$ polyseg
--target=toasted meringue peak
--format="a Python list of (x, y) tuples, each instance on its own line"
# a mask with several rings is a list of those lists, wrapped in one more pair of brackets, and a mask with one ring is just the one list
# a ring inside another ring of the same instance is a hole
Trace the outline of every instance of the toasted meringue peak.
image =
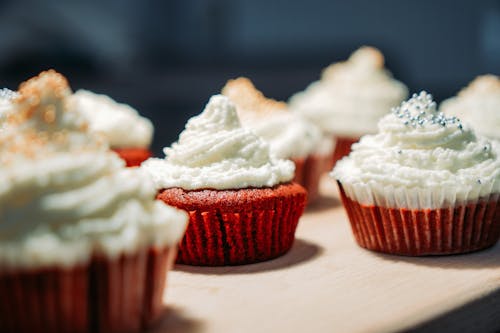
[(500, 93), (500, 79), (498, 76), (491, 74), (487, 74), (485, 75), (477, 76), (473, 81), (469, 83), (469, 85), (461, 90), (458, 94), (460, 96), (471, 94), (482, 93), (493, 93), (495, 92)]
[(221, 91), (223, 95), (228, 97), (236, 104), (237, 108), (245, 112), (271, 112), (277, 110), (286, 110), (286, 103), (281, 101), (277, 101), (273, 99), (264, 97), (264, 94), (255, 87), (251, 80), (245, 77), (238, 77), (240, 78), (229, 80)]
[(367, 70), (371, 69), (375, 70), (379, 70), (384, 68), (384, 57), (382, 53), (376, 48), (369, 46), (362, 46), (350, 55), (350, 57), (345, 61), (335, 63), (330, 65), (324, 69), (322, 73), (322, 77), (326, 79), (333, 76), (334, 77), (338, 72), (343, 70), (347, 67), (354, 67)]

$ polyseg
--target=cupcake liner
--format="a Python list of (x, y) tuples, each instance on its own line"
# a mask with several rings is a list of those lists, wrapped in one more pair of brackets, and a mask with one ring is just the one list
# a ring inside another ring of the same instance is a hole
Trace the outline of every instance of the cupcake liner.
[(126, 167), (131, 167), (140, 166), (142, 162), (146, 160), (152, 156), (152, 154), (150, 150), (146, 148), (113, 148), (112, 150), (118, 154), (126, 163)]
[(0, 332), (138, 332), (153, 323), (162, 309), (163, 288), (165, 283), (165, 274), (175, 255), (175, 248), (152, 248), (132, 255), (123, 255), (115, 259), (108, 259), (98, 256), (94, 257), (87, 265), (70, 268), (49, 268), (29, 270), (0, 272)]
[(148, 252), (148, 256), (146, 273), (145, 294), (143, 306), (142, 321), (142, 326), (143, 328), (152, 326), (160, 319), (164, 309), (164, 305), (163, 301), (164, 295), (164, 291), (167, 286), (167, 280), (168, 272), (173, 266), (177, 253), (177, 247), (151, 247)]
[(80, 266), (70, 269), (47, 269), (18, 273), (12, 272), (0, 273), (0, 332), (90, 332), (88, 317), (88, 280), (87, 267)]
[(124, 257), (122, 256), (116, 260), (109, 260), (105, 258), (97, 258), (92, 261), (90, 277), (90, 318), (92, 331), (103, 332), (117, 332), (128, 331), (135, 332), (140, 330), (141, 326), (141, 313), (144, 300), (144, 291), (145, 285), (140, 281), (145, 281), (146, 261), (146, 253), (143, 252), (137, 255)]
[(358, 142), (360, 138), (358, 137), (335, 137), (336, 144), (333, 153), (333, 159), (332, 168), (336, 163), (336, 162), (346, 156), (350, 154), (352, 144)]
[(296, 164), (294, 181), (303, 186), (308, 191), (308, 203), (314, 202), (319, 196), (319, 185), (321, 176), (329, 166), (330, 155), (323, 155), (313, 154), (303, 158), (295, 158), (291, 160)]
[(179, 247), (178, 263), (197, 265), (235, 265), (263, 261), (282, 255), (290, 249), (293, 243), (295, 230), (301, 213), (299, 202), (294, 200), (286, 202), (279, 202), (275, 210), (258, 210), (248, 207), (237, 213), (223, 213), (218, 210), (190, 212), (190, 220), (185, 237)]
[[(184, 190), (178, 189), (167, 189), (165, 194), (160, 193), (159, 198), (168, 204), (188, 211), (190, 219), (185, 235), (179, 246), (179, 254), (177, 258), (177, 263), (193, 265), (208, 266), (234, 265), (245, 264), (268, 260), (279, 256), (287, 252), (293, 244), (295, 231), (300, 217), (304, 209), (306, 197), (305, 190), (297, 184), (284, 185), (284, 190), (260, 189), (248, 189), (229, 191), (203, 190), (202, 198), (211, 198), (212, 204), (205, 202), (196, 207), (192, 200), (196, 193), (191, 197), (192, 191), (184, 192), (184, 196), (178, 192)], [(245, 196), (246, 192), (251, 191), (252, 195)], [(181, 203), (182, 198), (187, 201)], [(291, 192), (287, 193), (288, 188)]]
[[(486, 248), (495, 244), (500, 236), (500, 194), (495, 193), (470, 201), (442, 202), (446, 205), (439, 208), (395, 208), (378, 204), (367, 204), (348, 194), (346, 190), (347, 186), (338, 182), (342, 201), (347, 213), (355, 239), (361, 247), (380, 252), (412, 256), (453, 254), (470, 252)], [(403, 195), (401, 201), (412, 202), (411, 195)], [(394, 196), (401, 195), (400, 191), (395, 191)], [(422, 192), (418, 196), (423, 197)]]
[(468, 188), (450, 185), (442, 185), (430, 186), (423, 188), (413, 188), (397, 187), (390, 185), (383, 185), (372, 180), (371, 182), (362, 182), (352, 183), (346, 182), (342, 183), (343, 189), (348, 197), (362, 204), (386, 207), (402, 207), (410, 209), (436, 209), (446, 207), (453, 207), (465, 203), (473, 202), (480, 198), (486, 198), (492, 193), (496, 192), (494, 189), (498, 188), (497, 182), (484, 183), (479, 186), (475, 186)]

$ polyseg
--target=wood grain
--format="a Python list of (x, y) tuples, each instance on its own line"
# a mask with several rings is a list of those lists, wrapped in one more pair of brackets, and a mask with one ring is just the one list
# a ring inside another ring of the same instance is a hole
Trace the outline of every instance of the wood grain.
[(178, 265), (170, 274), (166, 300), (168, 311), (157, 332), (393, 332), (412, 329), (416, 331), (444, 331), (460, 328), (460, 332), (475, 331), (500, 331), (500, 244), (484, 251), (464, 255), (414, 258), (378, 254), (362, 249), (355, 244), (345, 213), (340, 204), (334, 183), (325, 177), (321, 189), (323, 196), (317, 205), (309, 209), (300, 221), (295, 245), (289, 253), (282, 257), (268, 262), (243, 266), (210, 268)]

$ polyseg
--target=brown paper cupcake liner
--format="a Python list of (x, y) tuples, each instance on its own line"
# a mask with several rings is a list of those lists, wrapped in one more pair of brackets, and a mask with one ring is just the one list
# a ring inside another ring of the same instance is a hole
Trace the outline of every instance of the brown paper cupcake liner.
[(154, 323), (163, 309), (162, 301), (166, 270), (173, 264), (176, 248), (152, 248), (133, 255), (124, 255), (112, 260), (98, 256), (93, 258), (88, 265), (69, 268), (49, 268), (30, 270), (0, 272), (0, 332), (138, 332)]
[(177, 263), (193, 265), (212, 266), (247, 264), (271, 259), (279, 256), (287, 252), (293, 244), (296, 227), (305, 207), (306, 192), (300, 185), (294, 183), (286, 185), (279, 185), (277, 189), (262, 189), (185, 191), (181, 189), (168, 189), (159, 194), (159, 198), (168, 204), (188, 211), (190, 219), (185, 235), (179, 246), (179, 254), (177, 258)]
[(387, 253), (412, 256), (453, 254), (470, 252), (486, 248), (495, 244), (500, 236), (500, 194), (496, 193), (478, 200), (439, 209), (421, 209), (391, 208), (372, 205), (364, 205), (346, 196), (343, 186), (339, 183), (341, 198), (347, 213), (355, 239), (360, 246), (375, 251)]
[(305, 158), (295, 158), (291, 160), (295, 163), (295, 176), (294, 181), (300, 184), (306, 189), (308, 194), (307, 198), (309, 203), (314, 202), (319, 196), (319, 185), (322, 174), (327, 170), (330, 164), (330, 155), (311, 154)]

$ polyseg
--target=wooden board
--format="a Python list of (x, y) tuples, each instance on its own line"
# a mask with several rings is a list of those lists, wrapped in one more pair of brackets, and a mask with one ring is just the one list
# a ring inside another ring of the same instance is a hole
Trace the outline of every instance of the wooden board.
[(194, 267), (177, 265), (174, 271), (170, 272), (166, 296), (167, 314), (156, 332), (388, 332), (412, 329), (419, 331), (456, 331), (465, 332), (500, 331), (500, 243), (488, 250), (465, 255), (413, 258), (378, 254), (359, 248), (354, 242), (346, 216), (340, 203), (333, 183), (325, 177), (322, 184), (323, 199), (302, 217), (296, 234), (297, 239), (291, 251), (283, 257), (264, 263), (232, 267)]

